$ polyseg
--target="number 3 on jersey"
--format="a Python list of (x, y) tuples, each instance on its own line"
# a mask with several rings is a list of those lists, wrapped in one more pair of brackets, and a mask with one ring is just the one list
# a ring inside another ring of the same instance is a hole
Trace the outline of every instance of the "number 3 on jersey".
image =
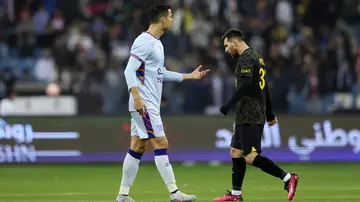
[(265, 86), (266, 82), (265, 84), (265, 76), (266, 72), (264, 68), (263, 68), (265, 65), (264, 59), (263, 58), (259, 58), (259, 62), (262, 67), (260, 67), (259, 72), (260, 79), (259, 84), (261, 90), (263, 90)]
[(260, 78), (259, 85), (261, 90), (264, 89), (265, 85), (265, 76), (266, 72), (264, 68), (260, 68), (259, 72)]

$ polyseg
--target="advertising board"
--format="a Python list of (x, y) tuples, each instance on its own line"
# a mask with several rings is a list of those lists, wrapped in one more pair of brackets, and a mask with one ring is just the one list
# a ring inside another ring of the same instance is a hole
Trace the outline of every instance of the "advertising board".
[[(0, 163), (33, 163), (56, 162), (111, 162), (122, 161), (129, 147), (130, 135), (130, 122), (129, 117), (35, 117), (17, 118), (13, 117), (2, 121), (0, 125)], [(278, 162), (325, 161), (360, 161), (360, 117), (354, 116), (338, 116), (279, 116), (279, 124), (269, 128), (265, 125), (262, 143), (263, 153)], [(170, 143), (169, 154), (172, 161), (230, 161), (229, 151), (232, 135), (233, 121), (232, 117), (182, 116), (175, 117), (163, 117), (165, 131)], [(153, 155), (150, 150), (143, 157), (144, 161), (153, 161)]]

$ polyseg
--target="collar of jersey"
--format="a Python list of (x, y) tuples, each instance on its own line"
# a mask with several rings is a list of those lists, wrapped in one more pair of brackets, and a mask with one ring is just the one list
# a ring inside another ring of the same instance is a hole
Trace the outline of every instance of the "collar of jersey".
[(159, 40), (159, 38), (151, 34), (150, 32), (146, 31), (145, 33), (149, 34), (150, 35), (156, 39)]

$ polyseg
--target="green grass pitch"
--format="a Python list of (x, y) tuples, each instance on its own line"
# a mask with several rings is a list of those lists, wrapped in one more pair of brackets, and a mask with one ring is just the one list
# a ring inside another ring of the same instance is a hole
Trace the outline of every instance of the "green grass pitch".
[[(91, 202), (113, 202), (118, 191), (121, 175), (121, 164), (83, 164), (69, 165), (60, 164), (56, 165), (0, 165), (0, 202), (7, 202)], [(337, 202), (341, 201), (350, 202), (360, 201), (360, 164), (350, 163), (314, 163), (310, 164), (280, 164), (287, 170), (297, 172), (300, 177), (298, 191), (293, 201), (298, 202)], [(214, 197), (224, 194), (225, 189), (231, 189), (231, 164), (226, 164), (212, 168), (206, 164), (198, 164), (192, 167), (188, 167), (178, 164), (173, 164), (178, 185), (184, 192), (198, 195), (198, 202), (212, 202)], [(256, 168), (248, 167), (243, 187), (243, 194), (247, 202), (265, 202), (286, 201), (287, 194), (283, 189), (283, 183), (279, 180), (265, 174)], [(130, 193), (137, 202), (154, 202), (169, 201), (169, 196), (167, 190), (154, 165), (149, 163), (142, 163), (137, 178)]]

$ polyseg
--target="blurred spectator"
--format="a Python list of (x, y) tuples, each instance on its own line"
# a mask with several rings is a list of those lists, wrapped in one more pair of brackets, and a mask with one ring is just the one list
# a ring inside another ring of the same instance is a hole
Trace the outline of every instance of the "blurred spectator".
[(61, 74), (65, 71), (72, 69), (71, 66), (74, 66), (75, 62), (75, 57), (72, 57), (71, 53), (68, 51), (67, 46), (67, 37), (65, 34), (61, 34), (57, 36), (52, 47), (52, 54), (54, 58), (56, 66), (57, 66), (58, 70), (60, 73)]
[(33, 56), (33, 51), (35, 47), (36, 43), (36, 39), (34, 31), (35, 31), (34, 25), (31, 19), (30, 12), (26, 10), (21, 15), (21, 19), (17, 25), (16, 29), (17, 33), (17, 42), (18, 46), (20, 49), (21, 56), (25, 57), (29, 56)]
[(42, 34), (46, 32), (47, 27), (49, 20), (49, 14), (47, 10), (46, 10), (44, 5), (41, 5), (34, 15), (33, 16), (33, 21), (32, 21), (34, 25), (34, 29), (35, 33), (40, 34)]
[(354, 74), (354, 58), (352, 52), (351, 43), (349, 39), (343, 31), (336, 36), (335, 41), (335, 47), (336, 55), (335, 55), (337, 66), (338, 64), (337, 79), (337, 90), (340, 91), (344, 91), (348, 92), (352, 90), (351, 89), (355, 79)]
[(237, 1), (235, 0), (229, 0), (227, 4), (227, 6), (224, 12), (225, 18), (231, 27), (238, 27), (242, 19), (242, 17), (239, 11)]
[(36, 79), (36, 80), (46, 82), (52, 82), (56, 81), (58, 77), (58, 73), (54, 58), (52, 56), (50, 50), (45, 50), (44, 53), (43, 57), (39, 58), (34, 68), (34, 75)]
[(213, 25), (209, 20), (205, 19), (205, 16), (204, 16), (199, 13), (198, 15), (199, 15), (193, 23), (192, 26), (190, 34), (191, 35), (192, 43), (195, 49), (196, 48), (205, 48), (209, 46), (210, 44), (210, 36), (213, 31)]
[(53, 15), (50, 21), (50, 29), (56, 32), (63, 31), (65, 27), (65, 20), (62, 15), (61, 11), (57, 9), (58, 10), (55, 10)]
[(70, 30), (70, 36), (68, 42), (68, 47), (69, 51), (74, 53), (86, 51), (94, 47), (94, 43), (92, 39), (89, 35), (85, 33), (84, 29), (77, 26), (73, 26)]
[(335, 86), (334, 86), (336, 74), (336, 66), (334, 62), (333, 56), (331, 52), (322, 51), (321, 54), (318, 68), (316, 73), (317, 75), (317, 82), (319, 98), (322, 100), (322, 112), (324, 113), (328, 113), (332, 111), (332, 105), (334, 101), (334, 97), (333, 94), (335, 90)]
[(294, 21), (293, 7), (289, 0), (279, 0), (276, 6), (276, 19), (278, 23), (283, 24), (289, 29), (291, 29)]
[[(36, 82), (45, 82), (58, 81), (71, 87), (71, 92), (100, 96), (104, 104), (102, 108), (105, 114), (126, 113), (127, 93), (122, 73), (128, 59), (130, 47), (133, 41), (148, 25), (146, 12), (148, 7), (155, 3), (171, 3), (173, 15), (173, 28), (161, 38), (166, 56), (166, 68), (170, 70), (189, 72), (200, 63), (213, 71), (204, 81), (186, 82), (182, 84), (165, 84), (163, 106), (167, 113), (202, 113), (217, 114), (219, 106), (229, 99), (234, 90), (233, 69), (237, 60), (226, 55), (220, 37), (231, 26), (242, 30), (249, 45), (264, 57), (267, 67), (267, 76), (275, 110), (285, 113), (330, 113), (335, 109), (336, 95), (340, 92), (352, 97), (352, 103), (354, 107), (358, 96), (360, 69), (360, 46), (359, 1), (347, 0), (253, 0), (249, 1), (233, 0), (100, 0), (56, 1), (56, 8), (46, 1), (32, 0), (34, 1), (18, 0), (15, 4), (16, 19), (12, 21), (5, 9), (0, 10), (0, 23), (4, 31), (0, 33), (0, 68), (10, 67), (11, 78)], [(53, 58), (43, 57), (44, 48), (52, 50)], [(31, 63), (37, 59), (36, 65)]]

